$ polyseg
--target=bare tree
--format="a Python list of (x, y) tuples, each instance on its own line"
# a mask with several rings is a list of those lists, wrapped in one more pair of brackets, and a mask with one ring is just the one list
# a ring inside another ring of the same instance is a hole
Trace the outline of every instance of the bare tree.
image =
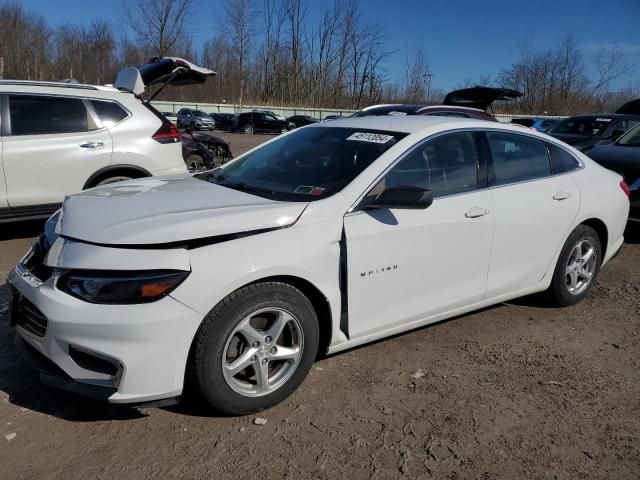
[(192, 12), (193, 0), (130, 0), (122, 2), (125, 22), (135, 33), (140, 42), (150, 55), (164, 56), (174, 53), (175, 49), (184, 50), (184, 43), (190, 43), (186, 29), (187, 20)]
[(230, 44), (237, 63), (239, 82), (239, 103), (242, 107), (245, 82), (245, 69), (251, 46), (255, 33), (253, 26), (255, 18), (255, 13), (251, 0), (228, 0), (224, 7), (225, 17), (223, 21), (223, 30), (229, 37)]

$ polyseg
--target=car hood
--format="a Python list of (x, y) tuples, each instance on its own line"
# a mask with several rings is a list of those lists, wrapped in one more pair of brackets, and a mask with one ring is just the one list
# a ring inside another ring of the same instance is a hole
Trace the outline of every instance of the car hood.
[(486, 111), (491, 104), (495, 101), (513, 101), (523, 96), (521, 92), (511, 89), (477, 86), (475, 87), (467, 88), (451, 91), (445, 97), (442, 105), (448, 105), (468, 107), (480, 109)]
[(64, 237), (91, 243), (143, 248), (180, 246), (194, 240), (213, 243), (220, 237), (239, 236), (290, 226), (295, 222), (308, 204), (303, 202), (278, 202), (204, 181), (191, 176), (184, 175), (176, 177), (155, 177), (133, 180), (87, 190), (67, 197), (64, 202), (58, 233)]

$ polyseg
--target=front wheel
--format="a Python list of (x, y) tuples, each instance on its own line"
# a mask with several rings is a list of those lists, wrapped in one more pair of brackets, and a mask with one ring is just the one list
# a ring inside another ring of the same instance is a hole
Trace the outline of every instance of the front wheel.
[(124, 181), (130, 180), (134, 177), (131, 177), (123, 175), (115, 175), (117, 176), (113, 176), (105, 178), (96, 183), (94, 186), (101, 186), (119, 182)]
[(313, 307), (309, 301), (299, 290), (288, 284), (277, 282), (265, 282), (244, 287), (225, 298), (206, 316), (195, 338), (190, 363), (191, 378), (195, 387), (209, 404), (223, 413), (234, 415), (250, 414), (270, 407), (282, 401), (297, 389), (308, 373), (317, 353), (319, 337), (318, 320)]
[(189, 172), (199, 172), (205, 169), (205, 162), (202, 156), (198, 154), (193, 153), (188, 155), (185, 161)]
[(595, 230), (587, 225), (579, 225), (570, 235), (562, 249), (554, 273), (548, 294), (553, 302), (561, 306), (568, 306), (576, 304), (585, 297), (594, 284), (600, 268), (603, 254), (600, 240)]

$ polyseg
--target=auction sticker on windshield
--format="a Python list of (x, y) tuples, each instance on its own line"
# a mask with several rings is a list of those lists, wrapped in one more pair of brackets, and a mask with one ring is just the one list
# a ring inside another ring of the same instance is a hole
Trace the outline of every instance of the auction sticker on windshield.
[(355, 132), (345, 140), (367, 142), (371, 143), (384, 144), (395, 138), (393, 136), (381, 134), (360, 132)]

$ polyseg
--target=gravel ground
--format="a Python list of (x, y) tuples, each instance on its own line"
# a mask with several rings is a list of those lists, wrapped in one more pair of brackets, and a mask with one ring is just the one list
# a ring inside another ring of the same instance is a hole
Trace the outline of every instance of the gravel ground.
[[(0, 478), (92, 479), (251, 478), (443, 478), (460, 479), (529, 478), (588, 478), (629, 479), (640, 478), (640, 229), (628, 230), (622, 253), (604, 268), (592, 292), (582, 304), (564, 309), (549, 308), (539, 297), (527, 297), (317, 361), (302, 387), (285, 402), (256, 416), (238, 418), (218, 417), (198, 405), (186, 404), (164, 409), (131, 409), (105, 405), (43, 387), (13, 346), (13, 333), (6, 323), (6, 287), (0, 286)], [(42, 226), (42, 221), (3, 225), (0, 235), (0, 280), (25, 251)], [(268, 137), (227, 135), (235, 154)]]

